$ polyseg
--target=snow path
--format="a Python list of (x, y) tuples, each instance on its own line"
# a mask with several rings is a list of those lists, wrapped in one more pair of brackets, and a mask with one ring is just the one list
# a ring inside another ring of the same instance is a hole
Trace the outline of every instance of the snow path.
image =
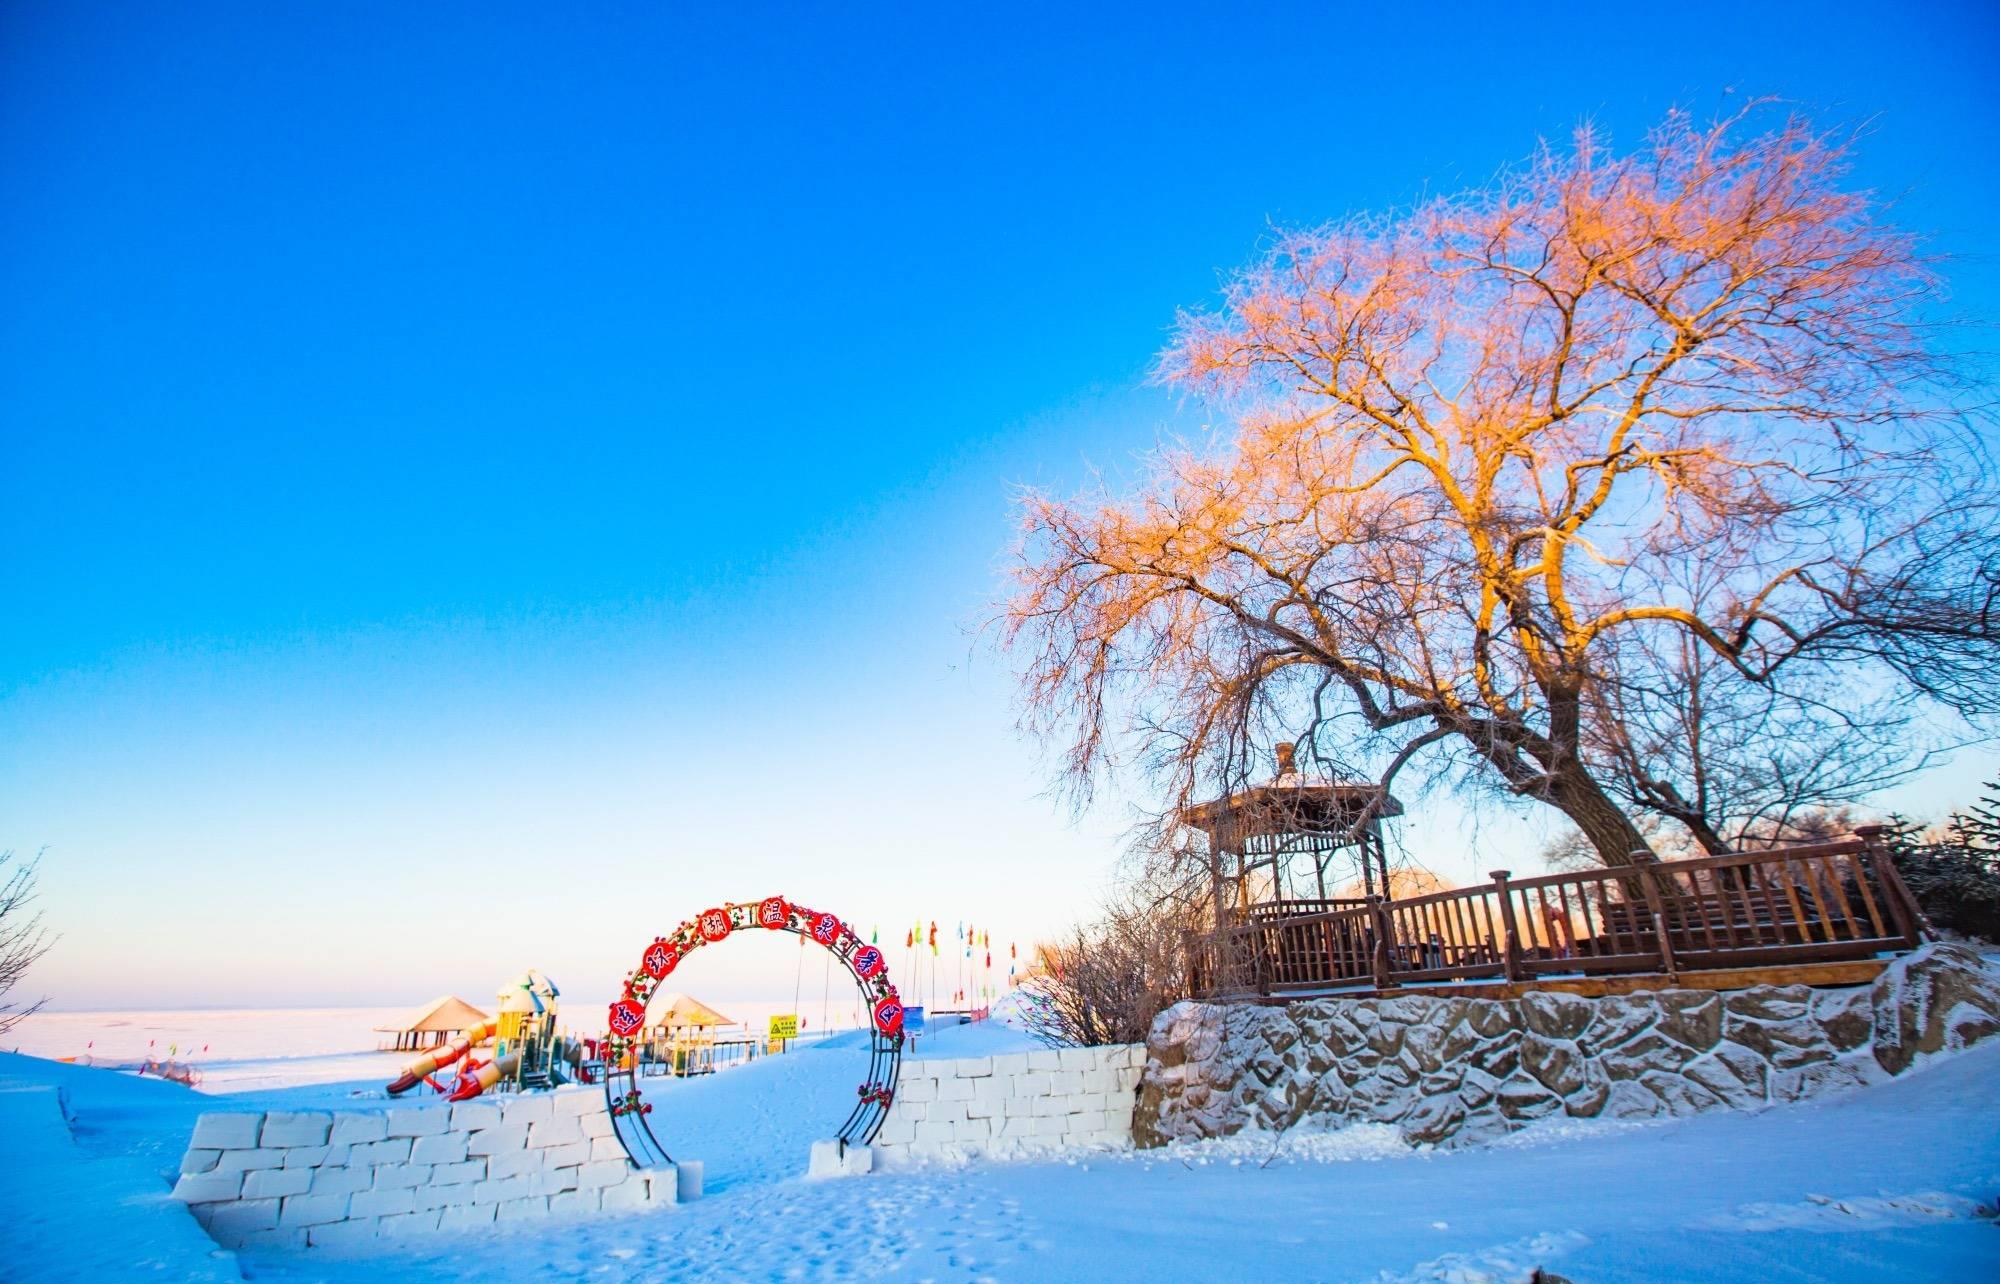
[[(1511, 1145), (1446, 1154), (1388, 1153), (1366, 1138), (1344, 1160), (1299, 1159), (1288, 1141), (1268, 1168), (1269, 1139), (1058, 1163), (1020, 1163), (818, 1182), (790, 1178), (746, 1184), (693, 1205), (620, 1220), (532, 1229), (428, 1245), (409, 1255), (341, 1263), (298, 1258), (253, 1260), (253, 1279), (350, 1281), (492, 1276), (532, 1269), (546, 1278), (587, 1280), (898, 1279), (951, 1281), (1210, 1276), (1383, 1282), (1520, 1280), (1538, 1264), (1585, 1281), (1944, 1280), (2000, 1278), (2000, 1228), (1978, 1211), (2000, 1193), (2000, 1047), (1994, 1045), (1877, 1089), (1816, 1104), (1646, 1126), (1565, 1126)], [(1340, 1154), (1324, 1144), (1299, 1148), (1303, 1154)]]
[[(1538, 1264), (1588, 1284), (1652, 1281), (1964, 1280), (2000, 1277), (2000, 1228), (1989, 1215), (2000, 1185), (2000, 1044), (1990, 1045), (1880, 1087), (1807, 1105), (1654, 1124), (1555, 1124), (1504, 1145), (1442, 1154), (1408, 1152), (1369, 1127), (1309, 1136), (1237, 1138), (1138, 1154), (899, 1172), (817, 1182), (801, 1180), (807, 1141), (830, 1131), (851, 1100), (862, 1057), (830, 1045), (693, 1082), (647, 1088), (670, 1148), (708, 1164), (711, 1196), (691, 1205), (593, 1221), (531, 1224), (470, 1236), (401, 1241), (370, 1257), (245, 1255), (243, 1275), (257, 1281), (405, 1284), (459, 1278), (648, 1281), (882, 1279), (955, 1281), (1206, 1277), (1365, 1282), (1520, 1280)], [(180, 1210), (159, 1205), (194, 1111), (220, 1104), (169, 1085), (0, 1056), (0, 1081), (63, 1083), (77, 1126), (67, 1159), (34, 1127), (7, 1128), (0, 1181), (37, 1230), (25, 1256), (4, 1259), (8, 1279), (175, 1279), (228, 1265), (191, 1255), (199, 1232)], [(88, 1273), (54, 1252), (87, 1236)], [(936, 1055), (960, 1055), (940, 1036)]]

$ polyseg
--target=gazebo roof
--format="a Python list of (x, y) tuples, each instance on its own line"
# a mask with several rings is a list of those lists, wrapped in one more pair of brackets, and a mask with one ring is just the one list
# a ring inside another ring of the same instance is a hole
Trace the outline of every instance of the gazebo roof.
[(400, 1025), (377, 1027), (378, 1032), (415, 1032), (424, 1033), (468, 1030), (489, 1020), (488, 1015), (455, 996), (446, 995), (438, 998), (413, 1013), (411, 1019)]
[(648, 1020), (651, 1025), (670, 1027), (705, 1027), (735, 1025), (734, 1021), (711, 1007), (683, 993), (674, 992), (654, 998), (648, 1005)]
[[(1388, 885), (1387, 854), (1379, 821), (1404, 814), (1402, 805), (1380, 784), (1309, 776), (1297, 770), (1293, 743), (1276, 745), (1277, 773), (1273, 779), (1179, 811), (1179, 822), (1205, 832), (1215, 886), (1215, 914), (1219, 924), (1231, 913), (1226, 902), (1233, 894), (1238, 915), (1252, 904), (1297, 902), (1300, 889), (1316, 892), (1319, 902), (1331, 907), (1327, 871), (1337, 852), (1356, 848), (1364, 889), (1372, 896), (1374, 885)], [(1233, 878), (1233, 893), (1224, 885)]]
[(1223, 831), (1236, 835), (1299, 833), (1347, 834), (1373, 804), (1375, 820), (1403, 815), (1402, 804), (1375, 784), (1339, 783), (1308, 779), (1293, 770), (1262, 784), (1184, 809), (1181, 815), (1186, 824), (1212, 832)]

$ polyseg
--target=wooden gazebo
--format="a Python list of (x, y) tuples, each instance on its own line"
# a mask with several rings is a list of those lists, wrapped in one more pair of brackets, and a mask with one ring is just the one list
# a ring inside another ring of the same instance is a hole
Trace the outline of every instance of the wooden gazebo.
[[(1850, 839), (1665, 862), (1656, 860), (1515, 879), (1507, 869), (1491, 871), (1489, 884), (1398, 893), (1391, 885), (1379, 822), (1404, 810), (1377, 786), (1310, 779), (1297, 771), (1291, 746), (1280, 744), (1276, 779), (1182, 811), (1181, 820), (1207, 835), (1214, 924), (1188, 936), (1190, 993), (1198, 997), (1297, 996), (1443, 983), (1459, 995), (1505, 996), (1526, 985), (1602, 994), (1642, 986), (1697, 985), (1720, 989), (1758, 983), (1852, 985), (1874, 980), (1888, 951), (1915, 949), (1929, 930), (1887, 850), (1882, 827), (1863, 827)], [(1361, 877), (1328, 879), (1329, 866), (1350, 848)]]
[[(1402, 805), (1374, 784), (1334, 782), (1307, 776), (1298, 770), (1292, 743), (1278, 744), (1275, 779), (1181, 811), (1181, 822), (1206, 834), (1216, 929), (1262, 919), (1291, 917), (1365, 903), (1365, 898), (1388, 893), (1388, 869), (1380, 821), (1403, 814)], [(1352, 880), (1346, 868), (1329, 871), (1341, 853), (1352, 851), (1364, 898), (1336, 900), (1330, 889)]]
[(647, 1016), (651, 1034), (647, 1041), (648, 1061), (661, 1071), (679, 1076), (711, 1073), (717, 1068), (717, 1048), (747, 1050), (752, 1041), (746, 1038), (718, 1040), (715, 1031), (735, 1027), (737, 1023), (707, 1004), (684, 993), (674, 992), (657, 995), (649, 1002)]
[(417, 1010), (403, 1022), (393, 1026), (377, 1027), (376, 1032), (393, 1036), (393, 1040), (381, 1049), (387, 1051), (419, 1050), (441, 1045), (457, 1035), (481, 1025), (490, 1019), (486, 1014), (455, 996), (444, 995)]

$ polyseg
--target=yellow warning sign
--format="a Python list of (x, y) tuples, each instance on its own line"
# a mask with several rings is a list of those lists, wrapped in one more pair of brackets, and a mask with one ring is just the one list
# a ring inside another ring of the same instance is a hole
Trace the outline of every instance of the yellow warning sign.
[(768, 1038), (773, 1040), (797, 1038), (799, 1022), (797, 1014), (772, 1015), (769, 1019)]

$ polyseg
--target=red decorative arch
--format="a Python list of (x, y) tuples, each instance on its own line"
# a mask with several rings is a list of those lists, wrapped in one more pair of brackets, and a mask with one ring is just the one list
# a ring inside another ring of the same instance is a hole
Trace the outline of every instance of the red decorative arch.
[(871, 1055), (868, 1077), (859, 1087), (857, 1104), (836, 1136), (843, 1143), (868, 1144), (879, 1130), (895, 1092), (903, 1042), (904, 1006), (889, 976), (883, 950), (864, 942), (838, 915), (805, 907), (776, 895), (754, 901), (734, 902), (707, 909), (647, 945), (607, 1013), (605, 1090), (614, 1126), (633, 1164), (643, 1168), (672, 1162), (645, 1118), (651, 1107), (640, 1101), (634, 1047), (644, 1026), (647, 1002), (690, 953), (725, 940), (742, 930), (786, 931), (814, 940), (841, 961), (857, 984), (870, 1015)]

